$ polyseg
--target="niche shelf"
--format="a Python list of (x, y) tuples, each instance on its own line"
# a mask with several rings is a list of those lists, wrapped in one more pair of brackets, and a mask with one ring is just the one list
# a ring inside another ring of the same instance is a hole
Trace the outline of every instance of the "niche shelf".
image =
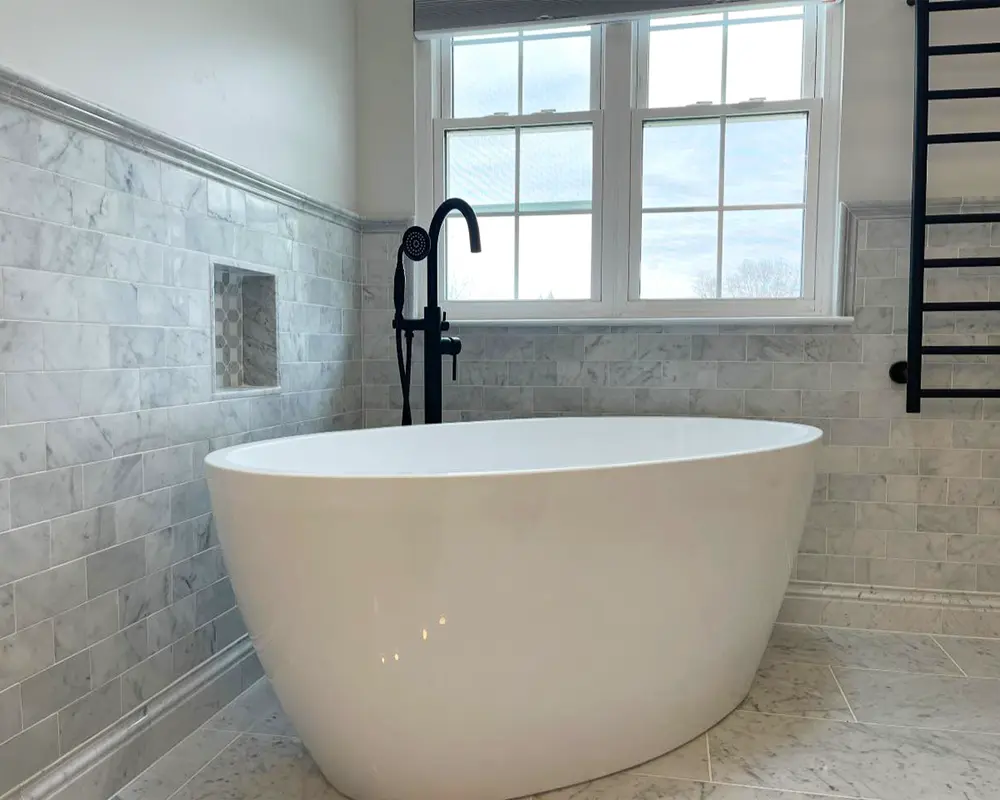
[(276, 389), (278, 384), (276, 284), (274, 275), (219, 264), (214, 266), (214, 292), (215, 390), (222, 391)]

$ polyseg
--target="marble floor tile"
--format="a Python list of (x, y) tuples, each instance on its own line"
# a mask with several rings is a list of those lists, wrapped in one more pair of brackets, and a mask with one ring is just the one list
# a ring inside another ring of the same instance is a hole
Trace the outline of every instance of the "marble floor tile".
[(702, 735), (685, 745), (663, 756), (629, 770), (633, 774), (660, 777), (685, 779), (699, 781), (707, 781), (710, 777), (708, 758), (708, 750), (706, 736)]
[(120, 790), (113, 800), (167, 800), (193, 776), (235, 740), (237, 734), (225, 731), (210, 730), (202, 728), (185, 739), (124, 788)]
[(982, 639), (942, 636), (935, 638), (968, 676), (975, 677), (1000, 678), (1000, 640), (994, 639)]
[(971, 678), (837, 668), (835, 673), (859, 722), (987, 733), (1000, 733), (1000, 680), (985, 678)]
[(850, 709), (829, 666), (793, 663), (774, 663), (761, 668), (743, 705), (743, 709), (765, 713), (842, 720), (849, 721), (853, 719)]
[(765, 666), (781, 662), (792, 662), (913, 672), (959, 675), (960, 671), (929, 635), (879, 632), (781, 624), (776, 625), (763, 660)]
[(207, 722), (204, 727), (210, 729), (243, 733), (248, 732), (277, 706), (277, 700), (269, 681), (265, 678), (260, 680), (235, 699)]
[(624, 773), (581, 785), (536, 796), (530, 800), (815, 800), (827, 796), (764, 790), (752, 787), (692, 782), (634, 775)]
[(170, 800), (346, 800), (328, 784), (302, 744), (294, 739), (244, 734), (212, 761), (178, 792)]
[(912, 729), (736, 712), (709, 733), (713, 781), (781, 790), (887, 800), (981, 800), (1000, 797), (1000, 736)]

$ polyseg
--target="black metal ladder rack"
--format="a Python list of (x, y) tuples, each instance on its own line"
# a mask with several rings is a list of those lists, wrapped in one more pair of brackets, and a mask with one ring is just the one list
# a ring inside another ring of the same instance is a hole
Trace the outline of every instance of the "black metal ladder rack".
[(1000, 257), (926, 259), (927, 226), (949, 224), (1000, 223), (1000, 212), (957, 214), (927, 214), (927, 181), (929, 146), (964, 143), (1000, 142), (1000, 131), (986, 132), (929, 134), (929, 110), (931, 102), (964, 99), (1000, 98), (1000, 87), (965, 89), (929, 89), (930, 62), (934, 57), (1000, 53), (1000, 43), (930, 45), (931, 14), (935, 12), (955, 12), (984, 9), (1000, 9), (1000, 0), (906, 0), (915, 10), (915, 94), (913, 166), (907, 361), (894, 363), (889, 371), (893, 382), (906, 383), (906, 408), (909, 413), (919, 413), (922, 398), (971, 398), (1000, 397), (1000, 389), (932, 389), (922, 387), (923, 355), (1000, 355), (1000, 346), (924, 346), (923, 341), (923, 316), (925, 312), (972, 311), (1000, 311), (1000, 302), (926, 302), (924, 298), (924, 278), (926, 269), (1000, 266)]

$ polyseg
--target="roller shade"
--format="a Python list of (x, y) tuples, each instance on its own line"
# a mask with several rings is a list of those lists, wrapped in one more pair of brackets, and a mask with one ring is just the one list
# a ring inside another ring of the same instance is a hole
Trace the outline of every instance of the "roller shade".
[[(417, 38), (424, 39), (446, 36), (463, 31), (517, 27), (541, 23), (572, 23), (604, 21), (671, 11), (765, 5), (759, 0), (414, 0), (414, 30)], [(840, 0), (802, 0), (806, 3), (832, 4)]]

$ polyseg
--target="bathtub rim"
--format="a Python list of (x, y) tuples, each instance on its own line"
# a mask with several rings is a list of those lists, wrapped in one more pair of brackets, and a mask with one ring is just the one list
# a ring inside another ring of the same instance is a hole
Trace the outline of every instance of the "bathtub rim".
[(275, 470), (234, 463), (231, 459), (234, 453), (307, 439), (370, 434), (375, 431), (395, 431), (399, 428), (360, 429), (307, 434), (236, 445), (211, 452), (203, 460), (208, 469), (259, 477), (348, 481), (447, 480), (494, 478), (537, 475), (553, 475), (606, 470), (630, 469), (660, 465), (688, 463), (749, 456), (814, 445), (822, 440), (824, 432), (815, 426), (790, 421), (721, 417), (653, 416), (619, 416), (555, 418), (531, 418), (442, 423), (436, 428), (503, 427), (509, 425), (540, 424), (555, 425), (591, 420), (603, 422), (647, 420), (706, 423), (716, 421), (748, 426), (797, 430), (801, 438), (771, 445), (684, 456), (569, 466), (530, 467), (498, 470), (463, 470), (435, 473), (326, 473), (317, 471)]

